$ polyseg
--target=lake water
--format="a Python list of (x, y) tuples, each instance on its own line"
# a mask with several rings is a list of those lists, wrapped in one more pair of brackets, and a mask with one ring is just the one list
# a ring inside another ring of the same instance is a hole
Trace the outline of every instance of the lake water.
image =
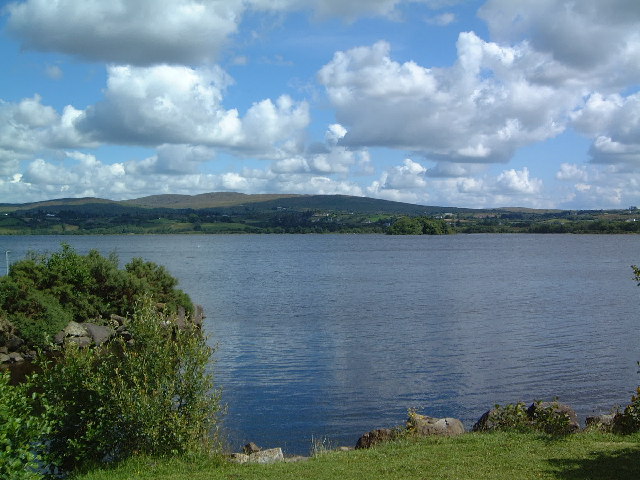
[(469, 429), (482, 413), (495, 404), (557, 397), (575, 408), (583, 422), (586, 415), (608, 412), (613, 405), (626, 405), (640, 379), (636, 362), (640, 360), (639, 289), (633, 280), (630, 265), (640, 263), (640, 236), (526, 235), (398, 236), (372, 235), (150, 236), (0, 237), (0, 254), (9, 249), (12, 262), (23, 257), (27, 250), (55, 252), (63, 240), (83, 253), (94, 247), (105, 254), (115, 251), (123, 264), (136, 256), (165, 265), (180, 282), (180, 287), (206, 308), (206, 331), (218, 346), (214, 373), (229, 408), (224, 423), (233, 448), (251, 440), (264, 447), (282, 446), (286, 453), (308, 453), (313, 438), (337, 445), (353, 445), (364, 431), (403, 423), (408, 408), (418, 408), (428, 415), (460, 417)]

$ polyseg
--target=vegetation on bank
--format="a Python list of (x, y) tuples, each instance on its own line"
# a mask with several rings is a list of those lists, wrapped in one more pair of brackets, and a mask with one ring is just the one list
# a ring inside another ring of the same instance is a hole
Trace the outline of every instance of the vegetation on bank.
[(167, 315), (175, 314), (181, 307), (189, 314), (193, 313), (194, 307), (188, 295), (176, 288), (177, 280), (162, 266), (136, 258), (127, 263), (123, 269), (119, 269), (117, 256), (104, 257), (94, 249), (86, 255), (80, 255), (69, 245), (63, 244), (61, 250), (49, 255), (31, 253), (26, 258), (12, 264), (8, 275), (0, 278), (0, 346), (5, 335), (14, 334), (25, 341), (24, 349), (45, 348), (52, 340), (54, 335), (61, 330), (72, 320), (78, 322), (90, 321), (107, 324), (112, 314), (126, 316), (133, 313), (142, 298), (151, 297), (159, 304)]
[(76, 477), (75, 480), (206, 480), (224, 479), (245, 480), (297, 480), (303, 478), (311, 480), (348, 480), (364, 479), (414, 480), (432, 479), (517, 480), (540, 479), (569, 480), (587, 479), (594, 480), (635, 480), (640, 477), (640, 435), (620, 436), (595, 432), (581, 433), (565, 437), (553, 437), (541, 434), (527, 433), (496, 432), (492, 433), (471, 433), (456, 437), (407, 438), (380, 445), (372, 449), (347, 452), (330, 452), (300, 463), (283, 463), (268, 465), (238, 465), (229, 463), (218, 457), (191, 457), (153, 458), (135, 457), (113, 469), (101, 469)]
[(636, 207), (620, 210), (537, 210), (517, 208), (491, 209), (469, 209), (449, 207), (425, 206), (360, 197), (329, 195), (304, 196), (300, 195), (266, 196), (233, 194), (162, 195), (123, 202), (116, 202), (98, 199), (66, 199), (22, 205), (0, 205), (0, 234), (53, 234), (68, 235), (91, 234), (228, 234), (327, 233), (393, 233), (403, 229), (413, 235), (419, 230), (404, 224), (422, 218), (444, 222), (450, 233), (640, 233), (640, 215)]
[[(9, 275), (0, 278), (0, 346), (6, 354), (7, 338), (24, 350), (38, 348), (34, 361), (37, 370), (19, 385), (11, 385), (7, 371), (0, 370), (0, 479), (35, 480), (48, 476), (85, 471), (95, 466), (124, 460), (134, 455), (166, 456), (171, 455), (209, 454), (218, 449), (216, 436), (220, 403), (211, 372), (211, 350), (198, 324), (177, 315), (179, 309), (194, 310), (188, 295), (175, 288), (177, 282), (163, 267), (137, 258), (120, 270), (115, 257), (105, 258), (95, 251), (82, 256), (64, 244), (61, 251), (47, 256), (33, 255), (12, 265)], [(53, 333), (71, 320), (110, 323), (110, 315), (117, 316), (122, 333), (115, 330), (107, 342), (86, 347), (73, 342), (51, 343)], [(14, 342), (19, 334), (26, 343)]]

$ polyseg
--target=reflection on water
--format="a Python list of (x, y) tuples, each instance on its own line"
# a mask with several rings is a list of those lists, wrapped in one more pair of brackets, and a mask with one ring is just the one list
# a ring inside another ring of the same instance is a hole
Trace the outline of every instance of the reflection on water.
[[(82, 252), (94, 247), (106, 254), (116, 250), (123, 264), (135, 255), (163, 264), (180, 280), (180, 286), (205, 307), (207, 332), (218, 346), (214, 371), (230, 409), (225, 423), (234, 447), (251, 440), (263, 446), (283, 446), (289, 453), (307, 453), (313, 438), (327, 437), (336, 444), (354, 444), (363, 431), (402, 423), (408, 407), (423, 407), (428, 414), (460, 417), (468, 427), (492, 404), (558, 396), (584, 416), (627, 401), (638, 382), (636, 363), (640, 356), (636, 315), (639, 293), (628, 265), (640, 262), (637, 236), (462, 235), (442, 237), (391, 237), (376, 235), (267, 235), (263, 236), (141, 236), (63, 237)], [(16, 260), (26, 249), (56, 251), (61, 237), (1, 237)]]

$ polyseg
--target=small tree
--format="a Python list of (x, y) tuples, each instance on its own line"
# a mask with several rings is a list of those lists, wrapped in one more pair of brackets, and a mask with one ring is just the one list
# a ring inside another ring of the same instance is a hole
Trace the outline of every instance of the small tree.
[(33, 381), (32, 386), (41, 391), (48, 420), (52, 426), (47, 442), (46, 458), (53, 465), (67, 471), (107, 461), (117, 461), (135, 454), (162, 455), (207, 451), (212, 445), (220, 407), (218, 391), (213, 390), (212, 377), (208, 370), (212, 351), (198, 328), (190, 324), (180, 330), (172, 319), (160, 313), (148, 297), (129, 321), (128, 328), (133, 337), (132, 343), (120, 338), (108, 346), (100, 349), (83, 349), (73, 345), (66, 345), (57, 359), (41, 361), (42, 372)]

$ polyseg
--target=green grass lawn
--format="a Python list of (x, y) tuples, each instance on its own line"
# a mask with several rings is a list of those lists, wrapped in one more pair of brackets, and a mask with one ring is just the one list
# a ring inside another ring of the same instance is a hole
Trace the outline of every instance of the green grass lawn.
[(510, 479), (610, 480), (640, 479), (640, 435), (620, 436), (596, 433), (582, 433), (558, 439), (534, 434), (486, 433), (482, 434), (468, 434), (454, 438), (407, 439), (379, 446), (370, 450), (347, 452), (330, 452), (300, 463), (283, 463), (268, 465), (236, 465), (217, 458), (182, 458), (162, 459), (134, 458), (114, 469), (98, 470), (74, 478), (78, 480), (128, 480), (133, 479), (180, 480), (319, 479), (390, 479), (430, 479)]

